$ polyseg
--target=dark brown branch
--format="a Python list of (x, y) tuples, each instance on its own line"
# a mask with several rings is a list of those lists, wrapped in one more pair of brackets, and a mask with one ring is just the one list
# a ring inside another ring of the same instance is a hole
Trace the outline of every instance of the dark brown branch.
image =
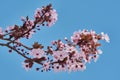
[(0, 46), (4, 46), (8, 47), (8, 48), (13, 50), (26, 59), (36, 63), (41, 65), (43, 64), (36, 61), (35, 60), (28, 57), (23, 54), (19, 51), (8, 44), (6, 44), (0, 43)]
[(0, 43), (1, 46), (5, 46), (15, 51), (16, 52), (20, 55), (27, 59), (32, 59), (30, 58), (29, 58), (20, 52), (19, 51), (8, 44), (6, 44)]
[[(35, 19), (34, 24), (31, 29), (30, 29), (26, 32), (24, 33), (20, 36), (18, 36), (20, 37), (12, 41), (15, 41), (21, 37), (25, 36), (24, 35), (28, 33), (35, 28), (38, 23), (41, 25), (45, 20), (44, 20), (43, 16), (44, 16), (46, 12), (41, 16), (41, 18), (40, 19), (36, 21)], [(11, 42), (8, 42), (9, 45)], [(22, 25), (22, 27), (23, 27), (23, 26)]]
[(10, 41), (8, 42), (15, 44), (13, 43), (18, 44), (25, 48), (29, 50), (31, 50), (33, 49), (21, 43), (11, 40), (7, 38), (2, 38), (2, 40)]
[(0, 43), (1, 46), (8, 46), (6, 44)]

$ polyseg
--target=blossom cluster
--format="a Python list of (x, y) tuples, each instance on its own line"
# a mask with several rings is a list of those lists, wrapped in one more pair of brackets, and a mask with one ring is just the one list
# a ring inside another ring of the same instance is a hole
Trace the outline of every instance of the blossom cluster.
[[(93, 59), (96, 62), (99, 57), (100, 54), (102, 54), (102, 50), (97, 48), (102, 45), (100, 44), (99, 40), (106, 40), (108, 43), (109, 41), (110, 40), (108, 35), (107, 34), (103, 34), (103, 31), (101, 34), (97, 34), (96, 32), (92, 30), (91, 31), (85, 30), (81, 30), (83, 31), (77, 31), (73, 33), (73, 36), (71, 36), (71, 40), (67, 40), (69, 39), (65, 38), (66, 43), (65, 43), (60, 40), (52, 41), (52, 46), (48, 46), (48, 49), (46, 50), (41, 49), (43, 48), (33, 49), (31, 50), (30, 55), (31, 55), (35, 58), (40, 59), (44, 57), (44, 60), (41, 61), (42, 65), (41, 71), (47, 71), (52, 69), (56, 72), (63, 71), (70, 71), (68, 72), (75, 71), (82, 71), (86, 69), (86, 63), (90, 63)], [(29, 67), (24, 68), (27, 70), (31, 68)], [(27, 65), (29, 64), (26, 64), (23, 66)]]
[[(35, 16), (34, 14), (35, 20), (39, 22), (41, 18), (41, 17), (45, 19), (44, 20), (47, 24), (47, 26), (52, 26), (57, 20), (58, 15), (55, 9), (52, 9), (51, 5), (48, 5), (50, 6), (39, 8), (38, 7), (36, 11), (35, 12)], [(44, 15), (44, 16), (43, 17), (43, 15)]]
[(23, 25), (19, 26), (15, 24), (15, 25), (7, 27), (3, 32), (1, 28), (0, 29), (0, 33), (1, 37), (9, 36), (10, 40), (11, 39), (17, 40), (21, 38), (26, 38), (28, 39), (32, 37), (32, 35), (37, 31), (35, 30), (40, 30), (40, 25), (44, 26), (48, 26), (48, 27), (53, 25), (57, 20), (58, 15), (55, 9), (53, 9), (51, 4), (50, 4), (46, 6), (44, 6), (41, 8), (37, 8), (34, 14), (34, 18), (32, 21), (28, 16), (26, 17), (21, 17), (21, 21), (23, 22)]

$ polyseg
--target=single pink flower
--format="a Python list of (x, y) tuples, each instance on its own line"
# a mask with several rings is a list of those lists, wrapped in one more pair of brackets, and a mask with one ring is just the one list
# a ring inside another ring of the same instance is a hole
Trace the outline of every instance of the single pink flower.
[(43, 70), (46, 71), (49, 69), (50, 69), (50, 62), (44, 62), (43, 65)]
[(30, 70), (29, 63), (21, 63), (23, 64), (23, 68), (27, 71), (29, 71)]
[(107, 40), (105, 41), (109, 43), (110, 42), (110, 38), (109, 38), (108, 34), (104, 34), (104, 32), (101, 32), (102, 38), (103, 40)]
[(40, 8), (36, 8), (38, 9), (36, 10), (34, 15), (35, 19), (42, 17), (41, 16), (41, 9)]
[(40, 58), (44, 56), (44, 51), (41, 49), (31, 49), (33, 50), (29, 53), (35, 58)]
[(69, 56), (68, 55), (65, 51), (53, 51), (53, 55), (54, 61), (62, 60), (61, 61), (65, 58)]

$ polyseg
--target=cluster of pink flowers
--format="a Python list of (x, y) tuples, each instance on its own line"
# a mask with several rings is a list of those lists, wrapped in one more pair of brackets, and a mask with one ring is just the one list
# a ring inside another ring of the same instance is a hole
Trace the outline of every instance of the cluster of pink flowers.
[[(34, 16), (34, 20), (31, 20), (28, 16), (26, 17), (21, 17), (21, 22), (22, 20), (23, 24), (24, 25), (18, 26), (19, 25), (9, 26), (4, 32), (5, 37), (7, 35), (11, 38), (16, 40), (22, 38), (26, 38), (28, 39), (32, 37), (32, 35), (37, 31), (35, 30), (40, 30), (40, 25), (45, 26), (52, 26), (57, 20), (58, 15), (55, 9), (53, 9), (51, 3), (50, 5), (44, 6), (41, 8), (37, 8), (37, 10), (35, 12)], [(0, 34), (2, 34), (4, 33), (0, 31)], [(1, 28), (0, 30), (2, 30)]]
[(50, 12), (48, 12), (45, 14), (47, 18), (48, 16), (49, 18), (47, 25), (49, 26), (52, 26), (57, 20), (58, 15), (56, 11), (57, 10), (50, 10)]
[[(60, 40), (52, 41), (52, 46), (48, 47), (48, 50), (44, 51), (41, 49), (34, 49), (29, 53), (34, 57), (40, 59), (40, 58), (45, 57), (45, 58), (45, 60), (41, 63), (43, 63), (42, 66), (42, 71), (46, 71), (51, 70), (51, 67), (55, 72), (64, 71), (69, 71), (67, 72), (76, 71), (82, 71), (86, 69), (86, 63), (90, 63), (93, 59), (95, 63), (99, 57), (100, 54), (102, 54), (102, 50), (98, 49), (98, 48), (101, 44), (100, 45), (99, 40), (106, 40), (108, 43), (109, 41), (110, 40), (108, 35), (106, 34), (100, 33), (102, 34), (97, 34), (95, 31), (91, 30), (92, 31), (85, 30), (81, 31), (78, 31), (74, 32), (73, 37), (72, 35), (71, 40), (67, 40), (69, 39), (65, 38), (66, 43), (65, 43)], [(47, 56), (48, 55), (44, 56), (46, 55), (44, 54), (51, 54)]]
[(84, 61), (85, 59), (85, 55), (82, 53), (75, 52), (73, 51), (72, 53), (70, 49), (70, 52), (66, 52), (66, 50), (63, 51), (57, 51), (53, 52), (53, 62), (57, 62), (59, 63), (55, 63), (53, 66), (53, 68), (55, 72), (62, 71), (70, 71), (68, 72), (75, 71), (82, 71), (86, 69), (86, 65), (85, 67), (86, 62)]
[[(34, 14), (35, 20), (39, 22), (39, 21), (41, 17), (45, 19), (45, 22), (47, 22), (47, 26), (52, 26), (57, 20), (58, 15), (55, 9), (52, 9), (51, 5), (48, 7), (43, 7), (40, 9), (41, 8), (37, 8), (36, 12), (35, 10), (35, 16)], [(44, 16), (43, 17), (43, 15), (44, 15)]]
[(103, 33), (103, 32), (100, 34), (96, 34), (96, 32), (92, 30), (91, 31), (85, 30), (81, 31), (74, 32), (73, 36), (71, 38), (73, 43), (74, 42), (78, 47), (79, 45), (80, 51), (81, 51), (85, 54), (86, 58), (87, 61), (90, 62), (92, 58), (93, 59), (94, 59), (96, 63), (97, 58), (98, 60), (99, 54), (103, 53), (101, 52), (103, 51), (97, 48), (102, 45), (99, 43), (99, 40), (106, 40), (106, 42), (110, 42), (109, 36), (108, 35)]

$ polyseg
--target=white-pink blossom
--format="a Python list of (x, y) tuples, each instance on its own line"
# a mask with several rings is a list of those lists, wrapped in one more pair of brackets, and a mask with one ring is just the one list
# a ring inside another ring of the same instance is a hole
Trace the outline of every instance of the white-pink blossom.
[(103, 53), (102, 50), (98, 49), (97, 52), (98, 54), (102, 54)]
[(54, 61), (62, 60), (61, 61), (65, 58), (69, 56), (68, 55), (65, 51), (53, 51), (53, 55)]
[(49, 62), (44, 62), (43, 65), (43, 70), (46, 71), (49, 69), (50, 69), (50, 62), (48, 61)]
[(0, 35), (4, 34), (3, 33), (1, 26), (0, 29)]
[[(56, 11), (57, 10), (50, 10), (49, 14), (50, 16), (48, 23), (48, 26), (52, 26), (57, 20), (58, 15)], [(47, 13), (47, 15), (48, 15), (48, 14)]]
[(65, 46), (65, 50), (67, 53), (76, 52), (74, 53), (78, 52), (76, 48), (77, 47), (66, 45)]
[(27, 29), (31, 29), (34, 25), (34, 21), (30, 20), (28, 20), (27, 22), (26, 20), (26, 25)]
[(43, 50), (38, 48), (39, 49), (31, 49), (33, 50), (29, 53), (35, 58), (40, 58), (44, 56), (44, 51)]
[(58, 15), (55, 9), (51, 10), (50, 11), (51, 19), (54, 19), (56, 22)]
[(85, 69), (83, 64), (81, 63), (76, 63), (78, 62), (74, 63), (73, 67), (73, 71), (80, 71), (78, 70), (83, 71)]
[(55, 64), (53, 64), (53, 68), (55, 72), (60, 72), (60, 67), (58, 66), (61, 66), (57, 63)]
[(108, 34), (104, 34), (104, 32), (101, 32), (102, 38), (103, 40), (107, 40), (105, 41), (109, 43), (110, 42), (110, 38), (109, 38)]
[(81, 63), (74, 61), (69, 60), (69, 62), (67, 62), (67, 68), (69, 72), (74, 71), (82, 71), (86, 69), (85, 63)]
[(77, 41), (81, 39), (80, 35), (80, 31), (75, 31), (73, 34), (73, 36), (71, 36), (71, 40), (76, 44), (79, 42)]
[(47, 13), (45, 13), (45, 16), (49, 16), (50, 15), (47, 11)]
[(22, 67), (27, 71), (29, 71), (30, 70), (29, 63), (22, 63)]
[(86, 69), (86, 65), (83, 63), (79, 63), (79, 67), (80, 65), (79, 69), (80, 71), (84, 71)]
[(90, 31), (91, 35), (93, 35), (93, 36), (97, 33), (93, 30)]
[(83, 51), (79, 51), (81, 52), (76, 52), (72, 57), (73, 60), (77, 60), (75, 59), (80, 60), (85, 63), (89, 61), (86, 60), (86, 56)]
[(53, 68), (55, 72), (67, 71), (66, 66), (65, 65), (55, 64), (52, 66), (55, 68)]
[(41, 9), (40, 8), (36, 8), (38, 9), (36, 10), (34, 15), (35, 19), (42, 17), (41, 16)]

